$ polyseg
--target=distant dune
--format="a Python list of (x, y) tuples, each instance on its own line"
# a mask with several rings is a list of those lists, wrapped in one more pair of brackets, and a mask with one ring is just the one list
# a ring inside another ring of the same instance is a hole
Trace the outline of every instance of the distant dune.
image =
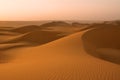
[(10, 27), (3, 27), (5, 28), (1, 27), (0, 26), (0, 31), (9, 31), (13, 29), (12, 27), (8, 28)]
[[(29, 44), (23, 45), (23, 43), (22, 46), (37, 46), (50, 42), (65, 36), (72, 34), (81, 30), (82, 29), (88, 27), (86, 26), (85, 26), (77, 24), (77, 26), (73, 26), (72, 24), (67, 23), (63, 21), (56, 21), (54, 22), (44, 23), (44, 24), (37, 26), (39, 25), (33, 25), (23, 26), (16, 28), (12, 28), (9, 30), (5, 31), (3, 30), (0, 34), (1, 34), (0, 39), (1, 39), (0, 43), (3, 45), (4, 44), (16, 43), (20, 43), (24, 42)], [(11, 48), (10, 47), (8, 48), (9, 47), (0, 48), (0, 50), (6, 50), (6, 49), (16, 48), (12, 46), (11, 47)], [(20, 46), (21, 48), (21, 45), (17, 45), (16, 47), (17, 47)]]
[(66, 27), (72, 26), (68, 23), (63, 21), (54, 21), (52, 22), (46, 23), (41, 25), (41, 27), (47, 27), (60, 26), (65, 26), (63, 27), (67, 26)]
[(13, 32), (21, 33), (25, 33), (30, 32), (36, 30), (40, 30), (41, 29), (40, 26), (34, 25), (27, 25), (29, 26), (25, 26), (17, 28), (10, 30)]
[[(73, 33), (66, 35), (61, 35), (62, 33), (69, 33), (69, 29), (68, 31), (62, 30), (65, 32), (60, 32), (56, 29), (57, 27), (52, 31), (53, 30), (49, 31), (36, 30), (36, 29), (32, 30), (26, 29), (27, 32), (23, 33), (20, 33), (20, 34), (16, 36), (11, 36), (14, 38), (8, 39), (8, 41), (1, 42), (0, 47), (0, 80), (120, 80), (120, 38), (119, 36), (120, 32), (120, 28), (118, 25), (102, 23), (100, 24), (91, 24), (82, 29), (81, 27), (73, 29)], [(65, 28), (61, 25), (62, 29), (64, 29)], [(74, 25), (79, 25), (78, 23)], [(60, 27), (57, 28), (60, 29)], [(17, 33), (16, 31), (15, 34)]]
[(29, 45), (34, 46), (35, 45), (39, 45), (47, 43), (60, 38), (64, 36), (59, 36), (60, 33), (58, 32), (54, 32), (42, 31), (37, 30), (33, 31), (22, 36), (22, 35), (18, 37), (17, 37), (3, 43), (12, 43), (25, 42), (29, 43)]

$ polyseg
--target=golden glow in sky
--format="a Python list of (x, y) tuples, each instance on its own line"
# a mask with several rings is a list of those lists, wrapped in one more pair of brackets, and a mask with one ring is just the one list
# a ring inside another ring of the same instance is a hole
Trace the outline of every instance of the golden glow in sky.
[(120, 19), (120, 0), (0, 0), (0, 20), (105, 20)]

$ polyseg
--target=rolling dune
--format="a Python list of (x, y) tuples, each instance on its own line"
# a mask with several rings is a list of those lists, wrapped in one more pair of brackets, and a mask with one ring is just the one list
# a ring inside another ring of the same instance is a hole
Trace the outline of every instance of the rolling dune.
[[(118, 26), (107, 26), (103, 25), (102, 27), (94, 29), (85, 33), (82, 38), (83, 40), (83, 41), (86, 51), (92, 55), (105, 60), (110, 61), (114, 63), (120, 64), (120, 51), (119, 53), (120, 47), (120, 27)], [(104, 51), (105, 49), (105, 53)]]
[(11, 27), (0, 27), (0, 32), (9, 31), (15, 28)]
[[(3, 80), (120, 80), (120, 65), (115, 63), (116, 62), (102, 59), (92, 55), (96, 54), (100, 56), (99, 54), (103, 54), (103, 56), (111, 57), (117, 58), (119, 51), (119, 32), (119, 28), (117, 27), (113, 27), (107, 28), (109, 27), (105, 27), (103, 28), (94, 29), (92, 30), (82, 31), (78, 33), (59, 39), (40, 46), (32, 47), (27, 47), (12, 49), (1, 52), (1, 53), (6, 55), (8, 62), (6, 63), (1, 63), (0, 66), (0, 79)], [(88, 49), (92, 52), (96, 51), (98, 52), (93, 53), (89, 53)], [(1, 61), (7, 60), (1, 58)], [(102, 37), (97, 35), (102, 34)], [(50, 38), (44, 38), (45, 40)], [(109, 55), (109, 49), (111, 53)], [(35, 42), (33, 41), (31, 40), (31, 42)], [(115, 41), (115, 42), (112, 41), (116, 40)]]
[(29, 33), (23, 34), (19, 36), (17, 36), (17, 37), (7, 41), (6, 41), (1, 44), (5, 43), (3, 44), (10, 43), (14, 43), (25, 42), (29, 43), (29, 47), (31, 45), (32, 46), (44, 44), (52, 41), (60, 38), (64, 36), (60, 36), (59, 34), (61, 34), (59, 32), (55, 32), (43, 31), (35, 30), (37, 31), (33, 31)]
[(22, 33), (26, 33), (31, 32), (35, 30), (41, 30), (41, 27), (36, 25), (27, 25), (29, 26), (18, 27), (20, 28), (15, 28), (9, 31), (13, 32)]
[(16, 32), (16, 34), (12, 32), (6, 31), (1, 31), (0, 34), (1, 36), (8, 35), (15, 36), (13, 35), (18, 35)]
[(8, 43), (8, 42), (20, 37), (21, 37), (27, 34), (28, 33), (23, 34), (19, 34), (13, 33), (15, 35), (9, 35), (9, 32), (8, 35), (1, 35), (0, 38), (0, 44)]
[(84, 26), (80, 24), (77, 23), (77, 26), (73, 26), (72, 24), (69, 24), (63, 21), (55, 21), (57, 22), (53, 22), (45, 23), (39, 26), (37, 25), (32, 25), (24, 26), (16, 28), (11, 29), (7, 31), (4, 31), (4, 29), (1, 33), (0, 37), (0, 41), (1, 39), (0, 44), (3, 46), (7, 44), (27, 43), (28, 44), (22, 45), (24, 44), (20, 45), (14, 45), (16, 46), (12, 45), (14, 46), (11, 45), (11, 48), (9, 45), (9, 49), (6, 45), (6, 47), (0, 47), (0, 50), (4, 50), (11, 49), (17, 47), (17, 48), (20, 47), (24, 46), (28, 47), (35, 46), (39, 46), (55, 40), (61, 38), (65, 36), (67, 36), (74, 33), (78, 32), (83, 29), (88, 27), (88, 25), (84, 25)]
[(41, 27), (52, 27), (59, 26), (70, 27), (72, 25), (63, 21), (54, 21), (52, 22), (46, 23), (41, 25)]
[(50, 27), (55, 27), (59, 26), (64, 27), (62, 26), (66, 27), (64, 26), (70, 27), (71, 25), (63, 21), (55, 21), (57, 22), (52, 22), (46, 23), (39, 25), (30, 25), (24, 26), (17, 28), (15, 28), (9, 31), (20, 33), (25, 33), (30, 32), (36, 30), (40, 30)]

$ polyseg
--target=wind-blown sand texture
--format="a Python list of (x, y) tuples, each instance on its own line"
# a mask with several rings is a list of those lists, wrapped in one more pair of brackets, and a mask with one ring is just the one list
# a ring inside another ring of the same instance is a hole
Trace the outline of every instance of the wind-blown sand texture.
[[(13, 38), (4, 42), (0, 44), (0, 80), (120, 80), (120, 41), (120, 35), (119, 37), (120, 31), (120, 27), (117, 25), (113, 25), (109, 27), (107, 26), (111, 24), (104, 24), (106, 23), (99, 25), (102, 27), (93, 27), (97, 24), (90, 26), (84, 28), (84, 29), (80, 27), (78, 29), (67, 35), (60, 35), (65, 32), (58, 31), (60, 32), (54, 30), (48, 31), (36, 30), (30, 31), (28, 30), (27, 32), (18, 34), (19, 37)], [(23, 45), (20, 47), (16, 47), (16, 45), (18, 46)], [(13, 48), (7, 48), (9, 47), (7, 46), (11, 47)], [(17, 33), (19, 32), (15, 32), (15, 34)]]

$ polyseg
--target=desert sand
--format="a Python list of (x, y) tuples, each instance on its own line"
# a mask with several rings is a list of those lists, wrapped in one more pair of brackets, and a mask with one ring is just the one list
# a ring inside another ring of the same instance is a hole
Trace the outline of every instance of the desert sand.
[[(27, 29), (21, 33), (16, 31), (14, 33), (15, 28), (7, 31), (15, 34), (17, 35), (4, 35), (7, 37), (11, 37), (13, 38), (4, 40), (0, 43), (0, 80), (120, 80), (120, 38), (119, 33), (120, 35), (120, 29), (119, 25), (113, 25), (112, 23), (108, 24), (105, 23), (101, 24), (94, 24), (89, 26), (83, 25), (85, 27), (78, 26), (77, 24), (77, 28), (73, 29), (73, 26), (67, 24), (62, 22), (57, 22), (60, 24), (56, 26), (56, 22), (53, 26), (51, 25), (48, 29), (44, 28), (38, 30), (38, 28), (31, 31), (31, 29)], [(72, 30), (70, 30), (66, 31), (66, 27), (71, 28), (72, 26)], [(58, 28), (62, 27), (62, 30), (56, 29), (57, 27), (58, 26)], [(54, 29), (52, 28), (55, 24), (55, 28)], [(65, 31), (63, 27), (63, 25), (65, 27)], [(2, 36), (0, 39), (2, 40)]]

